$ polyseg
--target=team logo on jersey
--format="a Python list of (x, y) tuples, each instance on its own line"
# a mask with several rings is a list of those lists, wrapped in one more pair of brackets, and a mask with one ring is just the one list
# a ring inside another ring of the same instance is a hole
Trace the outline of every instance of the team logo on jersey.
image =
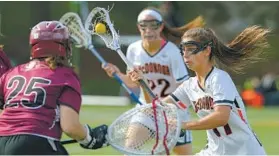
[(137, 69), (142, 71), (144, 74), (153, 73), (157, 73), (165, 75), (170, 76), (170, 70), (168, 66), (167, 65), (163, 65), (156, 63), (144, 63), (146, 64), (142, 66), (138, 66)]
[(213, 109), (213, 100), (210, 96), (207, 96), (200, 98), (196, 101), (193, 101), (193, 103), (195, 107), (195, 111), (197, 114), (198, 110), (199, 110), (206, 109), (204, 110), (209, 110)]

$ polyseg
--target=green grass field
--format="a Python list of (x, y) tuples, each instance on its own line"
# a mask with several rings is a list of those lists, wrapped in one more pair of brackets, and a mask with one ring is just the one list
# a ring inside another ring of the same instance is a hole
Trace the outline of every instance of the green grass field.
[[(267, 108), (259, 110), (257, 109), (253, 109), (249, 108), (247, 111), (249, 121), (253, 129), (264, 146), (268, 155), (279, 155), (279, 148), (278, 144), (279, 138), (279, 108)], [(91, 124), (89, 125), (94, 126), (105, 123), (105, 124), (109, 124), (122, 113), (131, 108), (133, 106), (123, 107), (119, 107), (109, 106), (105, 107), (101, 106), (83, 106), (81, 110), (81, 122)], [(68, 152), (72, 155), (115, 155), (122, 154), (110, 147), (106, 147), (101, 149), (95, 150), (86, 150), (82, 148), (77, 144), (66, 145)], [(193, 131), (193, 151), (196, 153), (204, 147), (206, 143), (206, 135), (205, 131)], [(196, 118), (196, 114), (192, 113), (192, 118)], [(67, 138), (66, 136), (63, 136), (63, 140)]]

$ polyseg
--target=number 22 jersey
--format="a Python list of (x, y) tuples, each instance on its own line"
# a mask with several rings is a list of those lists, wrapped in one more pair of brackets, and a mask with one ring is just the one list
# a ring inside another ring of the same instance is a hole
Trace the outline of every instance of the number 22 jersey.
[[(160, 98), (165, 97), (175, 90), (177, 87), (177, 83), (182, 82), (188, 78), (188, 73), (182, 57), (179, 50), (176, 45), (171, 42), (164, 41), (161, 48), (156, 54), (152, 56), (148, 54), (142, 45), (142, 40), (140, 40), (131, 44), (128, 48), (127, 53), (127, 59), (132, 63), (133, 67), (142, 71), (145, 78), (147, 78), (150, 87), (155, 95), (156, 95)], [(140, 96), (141, 100), (145, 98), (141, 92)]]

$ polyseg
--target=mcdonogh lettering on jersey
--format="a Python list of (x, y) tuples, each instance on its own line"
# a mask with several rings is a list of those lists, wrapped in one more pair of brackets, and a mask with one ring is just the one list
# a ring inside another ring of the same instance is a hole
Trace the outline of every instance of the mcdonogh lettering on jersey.
[(195, 109), (194, 107), (196, 113), (199, 111), (197, 110), (206, 109), (204, 110), (209, 110), (213, 109), (213, 99), (211, 97), (207, 96), (200, 98), (196, 101), (193, 101), (193, 103), (195, 107)]
[(145, 63), (145, 65), (143, 66), (138, 66), (136, 67), (137, 69), (142, 71), (144, 74), (153, 73), (157, 73), (165, 75), (170, 76), (170, 70), (168, 66), (159, 64), (157, 63)]

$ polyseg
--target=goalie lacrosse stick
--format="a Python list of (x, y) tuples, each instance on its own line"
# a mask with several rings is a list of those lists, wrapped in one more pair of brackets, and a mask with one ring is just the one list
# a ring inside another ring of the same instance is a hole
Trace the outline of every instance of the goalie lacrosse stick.
[[(61, 17), (60, 22), (64, 24), (64, 25), (68, 27), (70, 35), (73, 40), (77, 48), (83, 47), (91, 51), (93, 55), (95, 55), (100, 62), (105, 66), (107, 63), (103, 58), (96, 50), (92, 44), (91, 37), (85, 30), (83, 26), (82, 22), (80, 18), (77, 14), (72, 12), (68, 12)], [(125, 89), (129, 94), (136, 102), (141, 104), (140, 100), (138, 98), (125, 84), (115, 72), (113, 75), (113, 76)]]
[[(140, 107), (135, 107), (127, 111), (120, 116), (109, 126), (107, 138), (110, 145), (119, 151), (125, 154), (130, 155), (150, 155), (165, 154), (169, 154), (169, 149), (172, 149), (176, 145), (178, 136), (180, 135), (180, 129), (181, 121), (177, 113), (177, 109), (175, 105), (170, 104), (166, 104), (166, 106), (161, 106), (158, 100), (154, 100), (152, 104), (144, 105)], [(62, 145), (73, 143), (78, 141), (75, 140), (66, 140), (61, 142)], [(153, 121), (156, 120), (156, 122)]]
[[(92, 35), (96, 35), (100, 37), (103, 40), (107, 47), (108, 48), (114, 51), (116, 51), (121, 58), (125, 63), (127, 65), (128, 69), (133, 69), (133, 68), (132, 64), (128, 61), (126, 57), (121, 50), (119, 42), (119, 36), (117, 32), (116, 32), (112, 23), (111, 22), (109, 15), (109, 11), (103, 8), (97, 7), (93, 9), (88, 16), (85, 22), (85, 27), (86, 31), (90, 33)], [(139, 80), (140, 85), (145, 89), (153, 99), (157, 97), (156, 96), (151, 90), (148, 86), (143, 80)], [(95, 31), (95, 25), (99, 23), (105, 24), (106, 28), (106, 32), (104, 33), (99, 33)]]

